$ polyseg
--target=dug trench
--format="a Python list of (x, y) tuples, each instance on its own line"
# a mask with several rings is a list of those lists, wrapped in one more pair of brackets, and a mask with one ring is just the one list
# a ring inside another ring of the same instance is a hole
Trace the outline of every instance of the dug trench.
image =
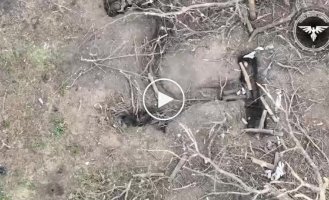
[[(262, 114), (265, 110), (263, 105), (260, 99), (260, 94), (259, 89), (256, 83), (261, 83), (258, 78), (257, 73), (257, 62), (256, 58), (251, 59), (249, 58), (245, 58), (244, 59), (242, 55), (238, 60), (237, 64), (244, 63), (246, 70), (247, 68), (248, 78), (241, 72), (238, 86), (241, 87), (228, 90), (218, 88), (217, 95), (218, 98), (214, 100), (230, 102), (243, 99), (245, 103), (246, 123), (246, 127), (251, 128), (260, 128), (258, 127), (266, 128), (266, 118), (262, 123), (262, 125), (260, 125)], [(149, 124), (157, 124), (156, 127), (165, 132), (167, 124), (171, 122), (169, 121), (161, 124), (159, 127), (158, 120), (153, 119), (145, 110), (143, 110), (136, 113), (132, 113), (132, 111), (123, 113), (118, 116), (119, 123), (123, 126), (143, 126)], [(248, 84), (246, 83), (246, 79), (250, 79), (251, 84), (253, 88), (248, 88)], [(164, 116), (166, 111), (160, 111)], [(232, 88), (233, 86), (227, 85), (228, 88)], [(163, 87), (160, 83), (157, 87)], [(153, 110), (157, 110), (154, 106)], [(168, 90), (167, 93), (171, 93)]]
[[(258, 72), (257, 59), (244, 57), (244, 55), (236, 56), (237, 63), (236, 64), (241, 67), (240, 64), (245, 63), (245, 71), (241, 70), (239, 77), (236, 81), (237, 75), (233, 76), (226, 69), (218, 71), (213, 69), (217, 67), (210, 68), (210, 73), (222, 73), (224, 70), (225, 82), (220, 74), (219, 80), (204, 82), (197, 87), (197, 89), (204, 88), (213, 88), (212, 92), (216, 94), (214, 100), (231, 102), (229, 101), (244, 100), (245, 104), (246, 122), (247, 128), (266, 128), (266, 119), (261, 120), (264, 107), (260, 99), (260, 94), (259, 89), (256, 83), (262, 83), (258, 78)], [(166, 69), (162, 69), (161, 62), (163, 65), (163, 57), (166, 57), (166, 53), (160, 48), (166, 45), (166, 38), (175, 37), (173, 32), (169, 31), (175, 26), (171, 20), (156, 18), (157, 24), (159, 24), (153, 38), (157, 40), (158, 44), (155, 48), (156, 55), (152, 59), (152, 63), (149, 67), (150, 62), (146, 60), (147, 66), (147, 75), (152, 77), (165, 78), (171, 76), (173, 80), (181, 83), (180, 79), (185, 79), (184, 77), (180, 77), (182, 71), (171, 71), (166, 73)], [(142, 108), (139, 112), (135, 112), (132, 110), (117, 114), (119, 123), (124, 126), (143, 126), (151, 123), (164, 132), (166, 131), (166, 127), (170, 121), (158, 123), (158, 121), (149, 116), (147, 112)], [(131, 7), (136, 10), (149, 7), (157, 7), (160, 9), (165, 9), (153, 4), (146, 4), (139, 1), (134, 3), (125, 0), (117, 1), (104, 0), (104, 8), (109, 17), (114, 17), (118, 15), (123, 14)], [(163, 85), (157, 84), (163, 91), (174, 96), (170, 87), (169, 88)], [(162, 115), (166, 115), (166, 110), (160, 110)], [(175, 68), (183, 68), (185, 67), (178, 64)], [(246, 83), (246, 80), (250, 78), (250, 83)], [(187, 84), (182, 84), (185, 89)], [(225, 73), (229, 75), (229, 81)], [(181, 63), (181, 65), (186, 65), (186, 63)], [(223, 67), (218, 66), (218, 70)], [(155, 107), (150, 110), (156, 110)], [(174, 64), (169, 61), (169, 64)], [(246, 71), (247, 74), (242, 73)], [(192, 94), (196, 92), (191, 91)], [(246, 74), (249, 77), (245, 77)], [(194, 103), (190, 103), (190, 106)], [(177, 73), (178, 75), (172, 74)]]
[[(238, 100), (244, 100), (245, 104), (246, 122), (246, 126), (249, 128), (266, 128), (266, 119), (262, 120), (263, 125), (260, 125), (261, 117), (264, 110), (264, 106), (260, 100), (260, 96), (259, 89), (256, 83), (261, 83), (258, 79), (257, 66), (257, 62), (256, 58), (243, 58), (244, 54), (239, 56), (236, 56), (237, 64), (246, 63), (247, 77), (241, 72), (237, 81), (238, 75), (232, 75), (230, 71), (228, 71), (233, 69), (225, 69), (221, 66), (211, 66), (206, 72), (202, 71), (207, 75), (203, 77), (199, 85), (195, 87), (197, 90), (201, 88), (211, 88), (213, 93), (216, 94), (213, 100), (224, 101), (228, 102)], [(183, 78), (183, 87), (187, 89), (187, 81), (190, 77), (183, 77), (182, 71), (178, 68), (185, 68), (186, 63), (171, 63), (171, 61), (166, 60), (166, 52), (160, 49), (166, 45), (167, 38), (172, 38), (176, 36), (171, 31), (175, 26), (171, 20), (155, 17), (157, 22), (157, 30), (153, 36), (153, 40), (157, 40), (158, 45), (156, 45), (154, 51), (156, 54), (151, 59), (152, 62), (150, 66), (150, 61), (144, 61), (147, 70), (146, 75), (152, 78), (167, 78), (169, 77), (181, 84)], [(170, 121), (158, 123), (158, 121), (149, 116), (147, 112), (143, 108), (136, 112), (133, 110), (127, 110), (123, 113), (116, 113), (118, 123), (123, 126), (143, 126), (149, 124), (153, 124), (159, 129), (165, 132), (166, 127)], [(106, 12), (110, 17), (114, 17), (118, 15), (123, 15), (127, 10), (131, 8), (138, 11), (141, 9), (149, 7), (155, 7), (161, 9), (166, 9), (159, 5), (150, 3), (146, 3), (142, 1), (133, 2), (122, 0), (123, 1), (104, 0), (104, 7)], [(163, 91), (174, 96), (176, 95), (169, 86), (158, 84), (158, 85)], [(169, 65), (174, 65), (178, 71), (164, 68), (160, 65), (167, 62)], [(224, 50), (217, 47), (210, 51), (210, 53), (217, 53), (215, 52)], [(249, 77), (253, 88), (248, 88), (246, 81)], [(209, 74), (213, 74), (222, 73), (217, 77), (209, 77)], [(159, 110), (160, 114), (165, 116), (167, 114), (165, 110)], [(193, 98), (196, 98), (196, 91), (190, 91)], [(204, 81), (209, 78), (214, 79), (210, 82)], [(150, 110), (157, 110), (155, 107)], [(201, 65), (204, 63), (199, 63), (197, 64)], [(222, 62), (217, 65), (223, 64)], [(194, 103), (190, 103), (190, 106)]]
[[(144, 54), (155, 53), (152, 57), (146, 57), (140, 68), (141, 72), (145, 71), (145, 66), (149, 66), (144, 74), (148, 79), (143, 79), (143, 85), (148, 85), (152, 79), (163, 78), (170, 78), (180, 84), (186, 92), (187, 100), (187, 105), (179, 117), (169, 121), (163, 122), (154, 119), (141, 107), (137, 108), (138, 112), (130, 105), (111, 114), (124, 132), (128, 127), (146, 128), (152, 126), (163, 133), (164, 137), (174, 138), (173, 146), (184, 146), (185, 140), (181, 125), (185, 125), (191, 129), (195, 136), (200, 149), (212, 158), (224, 147), (232, 142), (225, 142), (217, 137), (227, 138), (236, 137), (245, 138), (244, 129), (250, 137), (258, 136), (266, 130), (267, 118), (262, 117), (265, 109), (260, 99), (261, 93), (257, 84), (263, 82), (258, 72), (258, 62), (256, 57), (250, 58), (250, 54), (255, 54), (256, 52), (241, 53), (241, 51), (230, 52), (226, 50), (220, 38), (206, 37), (188, 47), (184, 44), (178, 44), (170, 50), (170, 38), (175, 37), (172, 33), (161, 27), (174, 27), (166, 20), (157, 20), (159, 26), (152, 40), (158, 41), (156, 48), (146, 48), (154, 50)], [(171, 177), (174, 186), (178, 188), (182, 182), (187, 185), (199, 181), (192, 178), (184, 172), (177, 174), (176, 169), (179, 163), (175, 159), (164, 173)], [(157, 84), (157, 88), (173, 96), (179, 95), (177, 91), (169, 85)], [(209, 167), (201, 161), (190, 161), (192, 166), (202, 169), (206, 169)], [(154, 107), (163, 117), (171, 114), (166, 109), (162, 110)], [(175, 147), (173, 151), (179, 155), (184, 153), (181, 147)], [(261, 136), (274, 136), (265, 131)], [(220, 60), (227, 57), (231, 61)], [(167, 50), (163, 51), (163, 47), (167, 45)], [(174, 199), (183, 199), (188, 197), (180, 198), (176, 196)], [(209, 125), (212, 129), (204, 128)], [(211, 130), (215, 130), (213, 135)]]
[[(229, 81), (226, 76), (223, 81), (220, 75), (217, 81), (202, 82), (201, 86), (196, 86), (197, 90), (204, 89), (210, 89), (213, 100), (206, 100), (207, 102), (212, 101), (220, 101), (229, 102), (244, 100), (245, 115), (245, 124), (247, 128), (253, 128), (257, 129), (261, 127), (261, 129), (266, 128), (266, 118), (261, 122), (262, 115), (264, 111), (264, 107), (260, 99), (260, 92), (257, 83), (261, 83), (261, 78), (258, 77), (258, 65), (256, 57), (251, 58), (246, 55), (241, 55), (236, 57), (236, 61), (235, 65), (240, 67), (239, 76), (233, 75)], [(118, 124), (124, 127), (135, 126), (139, 127), (151, 124), (161, 131), (166, 132), (166, 127), (170, 121), (160, 122), (154, 119), (142, 108), (137, 113), (132, 110), (126, 110), (121, 113), (115, 113)], [(173, 80), (183, 84), (185, 89), (188, 83), (184, 82), (187, 77), (181, 77), (182, 81), (179, 77), (187, 74), (171, 74), (175, 72), (166, 72), (167, 70), (162, 68), (163, 62), (166, 62), (167, 53), (160, 50), (161, 46), (165, 46), (166, 40), (160, 40), (160, 45), (155, 48), (156, 55), (154, 57), (152, 63), (148, 68), (147, 75), (152, 77), (152, 81), (155, 78), (166, 78), (169, 76), (175, 76)], [(154, 37), (155, 39), (169, 37), (170, 32), (168, 32), (162, 28), (158, 28)], [(178, 94), (169, 87), (158, 82), (157, 85), (163, 91), (174, 96)], [(157, 20), (161, 25), (158, 27), (174, 27), (169, 21)], [(164, 116), (168, 115), (165, 110), (160, 110), (155, 107), (149, 109), (158, 112)], [(189, 107), (196, 103), (205, 102), (201, 99), (189, 102), (188, 107)], [(199, 91), (189, 91), (194, 99)], [(226, 70), (221, 70), (223, 66), (216, 66), (222, 72)], [(215, 66), (210, 68), (210, 70), (214, 70)], [(181, 68), (185, 67), (183, 62)], [(255, 52), (250, 53), (255, 55)], [(181, 66), (174, 66), (178, 68)], [(211, 74), (215, 72), (210, 71)], [(153, 105), (157, 105), (154, 102)]]

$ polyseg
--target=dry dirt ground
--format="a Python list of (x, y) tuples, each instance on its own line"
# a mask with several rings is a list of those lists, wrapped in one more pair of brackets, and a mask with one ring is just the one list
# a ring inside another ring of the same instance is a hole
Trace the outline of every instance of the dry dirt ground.
[[(135, 101), (140, 102), (141, 94), (148, 83), (147, 77), (141, 73), (146, 66), (142, 56), (146, 46), (159, 32), (159, 20), (149, 16), (132, 15), (122, 19), (123, 15), (111, 18), (105, 14), (102, 0), (0, 0), (0, 163), (6, 170), (0, 174), (0, 200), (103, 199), (191, 199), (241, 199), (234, 195), (218, 196), (206, 195), (215, 191), (224, 191), (230, 186), (223, 186), (218, 189), (208, 177), (191, 171), (196, 170), (214, 174), (202, 160), (194, 160), (172, 180), (167, 179), (179, 161), (173, 153), (180, 156), (184, 154), (184, 132), (180, 124), (184, 124), (192, 130), (201, 151), (215, 160), (219, 158), (223, 168), (236, 174), (251, 185), (256, 185), (267, 181), (261, 168), (247, 160), (247, 154), (272, 162), (273, 154), (260, 150), (274, 138), (242, 134), (244, 110), (244, 101), (226, 102), (216, 101), (218, 90), (216, 83), (225, 79), (235, 84), (240, 76), (239, 67), (236, 62), (238, 56), (260, 46), (267, 49), (259, 53), (259, 72), (273, 94), (277, 88), (287, 92), (296, 91), (296, 97), (292, 109), (298, 110), (298, 119), (316, 144), (317, 148), (308, 140), (302, 138), (302, 143), (316, 161), (324, 177), (329, 175), (328, 164), (318, 149), (329, 157), (329, 121), (328, 56), (323, 55), (317, 59), (301, 53), (290, 44), (285, 27), (279, 27), (269, 32), (260, 34), (254, 41), (248, 42), (249, 34), (234, 8), (219, 13), (226, 17), (221, 27), (200, 35), (188, 37), (169, 43), (164, 54), (159, 59), (157, 75), (175, 80), (187, 91), (188, 104), (186, 110), (175, 120), (169, 123), (165, 133), (153, 124), (123, 127), (115, 114), (126, 108), (131, 108), (131, 94), (135, 93)], [(288, 10), (279, 1), (268, 10), (279, 10), (269, 16), (266, 9), (259, 11), (263, 18), (259, 24), (278, 19), (282, 13), (287, 14)], [(294, 159), (298, 166), (297, 172), (304, 172), (306, 178), (312, 174), (305, 160), (289, 155), (287, 159)], [(101, 65), (96, 65), (90, 60), (105, 58)], [(228, 12), (234, 12), (238, 15), (229, 19)], [(186, 24), (196, 23), (186, 18)], [(224, 119), (225, 126), (218, 127)], [(137, 103), (133, 110), (140, 107)], [(187, 30), (180, 27), (183, 33)]]

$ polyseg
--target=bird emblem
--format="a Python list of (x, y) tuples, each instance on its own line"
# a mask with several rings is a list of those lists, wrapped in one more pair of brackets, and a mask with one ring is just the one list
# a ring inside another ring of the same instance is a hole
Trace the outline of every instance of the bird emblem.
[(297, 26), (300, 28), (305, 32), (312, 35), (310, 35), (310, 36), (313, 42), (315, 41), (318, 36), (318, 34), (319, 34), (326, 30), (329, 26), (314, 26), (316, 27), (308, 26)]

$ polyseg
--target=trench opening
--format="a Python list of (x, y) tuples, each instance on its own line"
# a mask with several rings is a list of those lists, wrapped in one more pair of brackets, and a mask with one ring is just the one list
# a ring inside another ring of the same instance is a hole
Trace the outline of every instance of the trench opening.
[[(264, 108), (264, 107), (260, 99), (260, 92), (256, 82), (259, 82), (257, 60), (254, 56), (254, 58), (245, 57), (244, 55), (237, 57), (237, 64), (246, 63), (246, 70), (251, 83), (252, 90), (248, 90), (244, 75), (241, 71), (240, 79), (230, 85), (223, 91), (217, 94), (217, 100), (224, 101), (234, 101), (243, 99), (245, 103), (245, 112), (246, 114), (247, 128), (259, 128)], [(156, 128), (165, 132), (168, 122), (160, 122), (154, 119), (143, 109), (142, 109), (136, 113), (132, 111), (121, 113), (117, 115), (117, 120), (122, 127), (141, 127), (147, 125), (155, 125)], [(141, 3), (132, 3), (131, 1), (121, 0), (103, 0), (105, 10), (108, 16), (114, 17), (120, 14), (123, 14), (132, 7), (136, 10), (143, 8), (158, 6), (153, 3), (149, 3), (145, 4)], [(163, 55), (165, 55), (165, 52), (161, 52), (161, 45), (165, 44), (168, 41), (160, 39), (158, 42), (163, 44), (156, 46), (155, 51), (158, 53), (154, 57), (151, 65), (144, 75), (150, 73), (154, 75), (154, 77), (159, 77), (158, 72), (158, 66)], [(161, 38), (165, 35), (176, 36), (169, 31), (174, 26), (170, 20), (156, 18), (158, 22), (157, 32), (154, 36), (154, 38)], [(266, 118), (262, 127), (262, 128), (266, 128)], [(236, 94), (242, 91), (243, 94)], [(166, 30), (162, 29), (166, 26)], [(146, 63), (150, 61), (147, 60)]]
[[(256, 83), (259, 83), (258, 70), (257, 58), (256, 57), (252, 58), (248, 58), (241, 56), (238, 60), (238, 64), (239, 64), (241, 68), (241, 64), (243, 65), (250, 81), (252, 91), (248, 89), (248, 84), (246, 83), (246, 79), (245, 75), (241, 69), (241, 72), (240, 81), (243, 88), (245, 88), (246, 94), (245, 103), (245, 107), (247, 124), (247, 128), (259, 128), (260, 126), (262, 116), (264, 108), (263, 104), (260, 99), (260, 93), (259, 88)], [(266, 118), (265, 120), (262, 128), (266, 128)]]
[[(264, 109), (264, 107), (260, 99), (260, 94), (259, 87), (256, 85), (259, 80), (258, 75), (258, 71), (257, 58), (252, 58), (254, 59), (240, 57), (238, 59), (238, 63), (245, 63), (247, 73), (248, 73), (252, 88), (252, 90), (248, 90), (248, 87), (243, 73), (241, 71), (240, 80), (241, 88), (246, 91), (244, 96), (245, 105), (245, 109), (247, 124), (247, 128), (259, 128), (260, 123)], [(140, 111), (136, 114), (130, 112), (123, 114), (119, 116), (120, 123), (124, 126), (128, 126), (138, 127), (148, 125), (146, 124), (156, 125), (157, 128), (165, 132), (166, 127), (168, 122), (163, 122), (159, 123), (159, 121), (155, 120), (151, 117), (144, 111)], [(226, 101), (234, 101), (240, 99), (236, 95), (235, 98), (222, 98), (217, 100)], [(262, 128), (266, 128), (266, 118), (265, 120)]]

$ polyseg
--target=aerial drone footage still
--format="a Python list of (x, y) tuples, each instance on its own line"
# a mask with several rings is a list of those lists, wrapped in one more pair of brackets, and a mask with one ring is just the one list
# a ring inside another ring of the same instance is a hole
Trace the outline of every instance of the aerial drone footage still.
[(322, 0), (0, 0), (0, 200), (325, 200), (329, 198), (329, 1)]

